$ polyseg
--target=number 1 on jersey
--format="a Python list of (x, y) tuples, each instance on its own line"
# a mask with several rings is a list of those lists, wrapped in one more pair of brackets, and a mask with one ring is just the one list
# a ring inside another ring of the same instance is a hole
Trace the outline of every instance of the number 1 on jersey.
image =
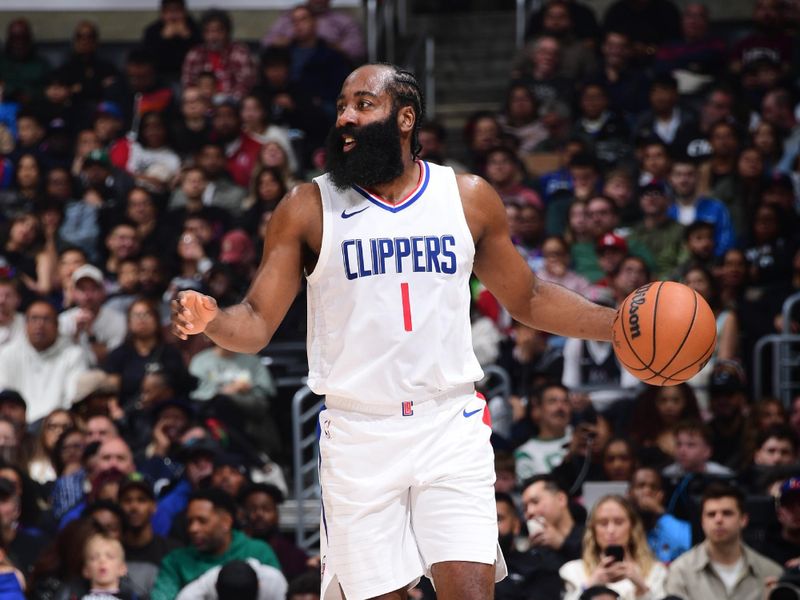
[(401, 283), (401, 291), (403, 311), (404, 327), (405, 331), (409, 332), (412, 331), (412, 324), (410, 303), (409, 294), (409, 288), (408, 283)]

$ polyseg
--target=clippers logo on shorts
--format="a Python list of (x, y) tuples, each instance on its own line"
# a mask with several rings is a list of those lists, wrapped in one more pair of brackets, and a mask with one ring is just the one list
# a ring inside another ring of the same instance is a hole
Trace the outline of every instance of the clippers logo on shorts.
[(402, 416), (412, 416), (413, 414), (413, 401), (407, 401), (401, 403), (402, 409)]
[(344, 273), (348, 280), (376, 275), (432, 272), (452, 275), (456, 273), (457, 263), (455, 235), (443, 235), (441, 236), (422, 236), (372, 239), (368, 240), (356, 239), (345, 239), (341, 245)]

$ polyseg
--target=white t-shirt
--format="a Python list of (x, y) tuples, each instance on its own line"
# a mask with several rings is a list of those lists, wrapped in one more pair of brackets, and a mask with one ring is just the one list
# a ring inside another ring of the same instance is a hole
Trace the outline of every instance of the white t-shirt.
[(567, 452), (567, 447), (571, 440), (572, 434), (572, 427), (568, 426), (563, 437), (554, 439), (544, 440), (537, 438), (531, 438), (514, 451), (517, 479), (521, 482), (535, 475), (549, 473), (562, 462)]
[(723, 583), (728, 593), (732, 591), (738, 581), (743, 568), (744, 568), (744, 558), (742, 555), (735, 563), (728, 565), (713, 561), (710, 561), (711, 566), (714, 571), (719, 577)]

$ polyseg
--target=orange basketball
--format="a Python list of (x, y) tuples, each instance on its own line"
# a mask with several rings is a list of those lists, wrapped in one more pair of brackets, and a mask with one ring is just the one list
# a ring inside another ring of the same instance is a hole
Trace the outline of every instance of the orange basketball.
[(647, 384), (662, 386), (679, 384), (691, 378), (703, 368), (714, 352), (716, 341), (716, 328), (714, 314), (705, 300), (691, 288), (675, 282), (651, 282), (636, 290), (627, 297), (618, 310), (612, 329), (612, 341), (615, 354), (626, 370)]

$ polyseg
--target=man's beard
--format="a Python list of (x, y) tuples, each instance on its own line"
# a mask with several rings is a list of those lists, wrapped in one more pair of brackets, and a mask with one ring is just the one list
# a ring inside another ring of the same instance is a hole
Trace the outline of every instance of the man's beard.
[[(394, 180), (402, 174), (404, 168), (399, 128), (397, 124), (397, 111), (393, 111), (387, 119), (359, 127), (345, 126), (340, 128), (334, 127), (330, 130), (327, 140), (327, 149), (326, 168), (335, 187), (340, 190), (345, 190), (353, 185), (368, 188)], [(347, 153), (343, 149), (343, 135), (351, 135), (355, 141), (355, 147)]]

